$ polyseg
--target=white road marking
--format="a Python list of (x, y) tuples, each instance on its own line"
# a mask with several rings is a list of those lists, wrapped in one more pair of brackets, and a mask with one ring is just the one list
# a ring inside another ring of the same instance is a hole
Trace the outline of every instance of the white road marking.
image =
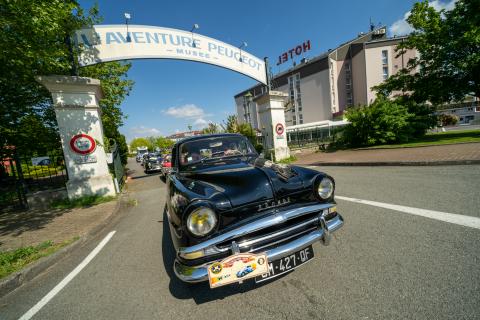
[(88, 265), (88, 264), (102, 249), (109, 241), (112, 238), (116, 231), (111, 231), (83, 261), (71, 272), (58, 284), (45, 296), (34, 306), (23, 315), (19, 320), (26, 320), (30, 319), (39, 311), (57, 294), (77, 275), (81, 272), (84, 267)]
[(480, 229), (480, 218), (469, 216), (437, 211), (405, 206), (398, 205), (379, 202), (346, 197), (342, 196), (335, 196), (335, 199), (338, 199), (358, 203), (379, 207), (393, 210), (420, 216), (437, 220), (451, 223), (459, 225), (473, 228)]

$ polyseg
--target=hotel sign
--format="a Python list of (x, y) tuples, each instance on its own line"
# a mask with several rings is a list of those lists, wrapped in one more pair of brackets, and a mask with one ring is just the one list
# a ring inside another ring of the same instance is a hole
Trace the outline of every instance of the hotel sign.
[(281, 54), (278, 58), (277, 66), (288, 61), (289, 60), (293, 60), (294, 57), (297, 56), (301, 55), (306, 52), (310, 50), (311, 48), (310, 40), (303, 42), (303, 44), (300, 44), (293, 48)]
[(265, 61), (256, 57), (236, 47), (212, 38), (182, 30), (151, 26), (135, 25), (129, 25), (127, 30), (126, 25), (97, 25), (87, 29), (78, 30), (75, 35), (75, 43), (83, 47), (82, 53), (79, 58), (79, 65), (84, 66), (91, 65), (103, 62), (134, 59), (176, 59), (196, 61), (215, 65), (241, 73), (262, 83), (266, 84)]

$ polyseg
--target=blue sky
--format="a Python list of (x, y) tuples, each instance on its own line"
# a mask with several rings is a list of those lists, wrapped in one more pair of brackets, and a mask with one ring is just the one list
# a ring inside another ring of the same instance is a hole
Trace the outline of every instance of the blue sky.
[[(195, 1), (99, 0), (98, 5), (105, 24), (115, 24), (124, 23), (124, 11), (132, 14), (131, 23), (190, 30), (194, 22), (200, 25), (199, 33), (238, 46), (245, 40), (248, 44), (247, 51), (260, 58), (269, 57), (274, 73), (284, 70), (292, 64), (286, 63), (281, 70), (274, 63), (281, 53), (307, 40), (311, 41), (312, 50), (305, 56), (313, 57), (354, 37), (361, 31), (368, 31), (370, 17), (375, 23), (386, 25), (391, 33), (404, 34), (410, 30), (404, 19), (415, 0), (386, 0), (288, 1), (246, 1)], [(129, 76), (135, 83), (133, 90), (120, 107), (128, 117), (120, 131), (126, 135), (128, 141), (135, 137), (155, 135), (167, 135), (180, 131), (186, 131), (189, 124), (198, 130), (208, 122), (220, 123), (230, 114), (236, 113), (233, 95), (257, 83), (246, 76), (221, 68), (196, 62), (160, 60), (133, 60)], [(448, 6), (453, 0), (437, 1), (433, 3), (439, 7)], [(88, 9), (95, 1), (81, 0), (81, 5)]]

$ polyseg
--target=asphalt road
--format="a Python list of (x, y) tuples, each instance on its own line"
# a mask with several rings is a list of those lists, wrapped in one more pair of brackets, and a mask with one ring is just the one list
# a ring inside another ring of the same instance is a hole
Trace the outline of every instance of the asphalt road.
[[(251, 282), (210, 290), (207, 284), (188, 286), (178, 281), (172, 273), (171, 265), (173, 257), (167, 230), (162, 220), (165, 201), (165, 186), (158, 175), (145, 175), (135, 162), (129, 165), (135, 169), (135, 178), (128, 186), (128, 196), (120, 213), (112, 224), (94, 239), (42, 275), (0, 300), (0, 319), (17, 319), (38, 302), (86, 257), (111, 230), (117, 232), (93, 260), (62, 290), (35, 315), (33, 319), (257, 319), (480, 319), (480, 230), (378, 207), (338, 200), (338, 208), (345, 218), (346, 225), (335, 234), (330, 246), (314, 245), (315, 259), (291, 273), (272, 281), (258, 285)], [(480, 166), (453, 166), (449, 167), (364, 167), (358, 168), (328, 167), (324, 170), (336, 178), (338, 195), (476, 217), (480, 217)]]

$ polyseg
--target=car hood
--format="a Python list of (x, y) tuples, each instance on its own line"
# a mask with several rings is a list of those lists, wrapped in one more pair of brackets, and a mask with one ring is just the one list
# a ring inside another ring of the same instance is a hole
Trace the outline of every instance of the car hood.
[(233, 207), (246, 205), (250, 203), (283, 198), (303, 187), (302, 180), (295, 174), (287, 176), (276, 168), (268, 165), (268, 162), (257, 161), (245, 162), (241, 162), (212, 165), (207, 168), (188, 173), (185, 177), (184, 184), (192, 191), (203, 194), (210, 194), (214, 192), (221, 192), (227, 197)]

